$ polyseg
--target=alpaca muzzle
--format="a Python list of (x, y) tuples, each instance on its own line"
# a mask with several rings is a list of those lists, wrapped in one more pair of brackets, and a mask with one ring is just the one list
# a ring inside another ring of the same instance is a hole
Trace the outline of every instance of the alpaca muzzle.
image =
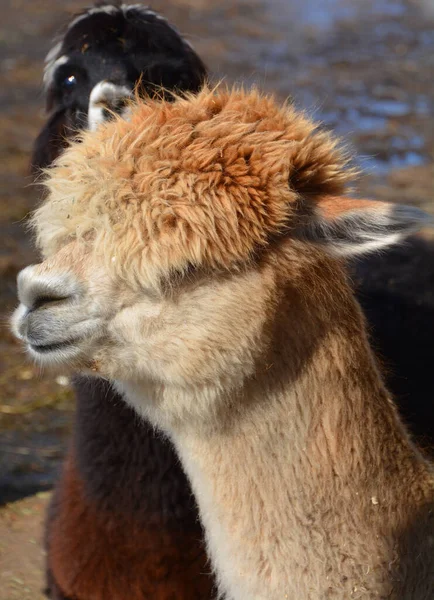
[(70, 274), (64, 275), (51, 274), (41, 272), (39, 264), (25, 268), (19, 273), (17, 283), (20, 304), (14, 313), (12, 319), (12, 329), (15, 335), (22, 341), (33, 358), (44, 364), (69, 362), (82, 355), (98, 326), (98, 319), (88, 314), (83, 309), (83, 291), (80, 285)]

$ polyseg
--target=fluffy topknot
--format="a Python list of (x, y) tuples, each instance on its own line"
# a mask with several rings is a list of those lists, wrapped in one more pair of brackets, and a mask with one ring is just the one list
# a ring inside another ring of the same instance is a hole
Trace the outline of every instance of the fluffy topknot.
[(47, 199), (34, 215), (38, 244), (46, 258), (72, 239), (82, 240), (103, 254), (112, 268), (121, 269), (123, 277), (140, 280), (193, 266), (226, 269), (247, 261), (273, 238), (294, 226), (304, 199), (311, 203), (325, 194), (340, 195), (352, 173), (346, 167), (346, 159), (331, 136), (288, 104), (281, 106), (271, 97), (236, 88), (212, 90), (208, 88), (195, 95), (179, 98), (175, 102), (157, 101), (136, 101), (128, 121), (117, 118), (93, 132), (87, 132), (62, 155), (47, 175)]

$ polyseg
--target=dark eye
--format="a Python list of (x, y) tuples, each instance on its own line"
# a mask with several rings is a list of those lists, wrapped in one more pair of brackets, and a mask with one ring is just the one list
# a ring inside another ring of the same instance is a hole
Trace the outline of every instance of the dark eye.
[(74, 87), (77, 83), (77, 79), (75, 75), (69, 75), (69, 76), (63, 79), (63, 86), (68, 89)]

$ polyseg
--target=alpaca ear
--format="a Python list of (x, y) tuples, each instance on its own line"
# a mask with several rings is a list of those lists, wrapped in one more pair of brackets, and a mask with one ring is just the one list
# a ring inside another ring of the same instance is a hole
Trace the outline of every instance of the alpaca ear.
[(313, 241), (325, 245), (330, 253), (336, 256), (351, 256), (365, 254), (398, 243), (430, 222), (432, 218), (420, 209), (408, 206), (376, 201), (355, 199), (344, 197), (328, 197), (321, 198), (315, 205), (314, 214), (310, 219), (309, 225), (303, 228), (303, 235)]

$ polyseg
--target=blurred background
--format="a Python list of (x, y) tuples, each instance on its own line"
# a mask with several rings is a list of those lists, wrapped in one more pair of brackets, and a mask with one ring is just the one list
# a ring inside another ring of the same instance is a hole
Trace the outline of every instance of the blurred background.
[[(358, 161), (364, 172), (356, 193), (381, 199), (417, 205), (434, 214), (434, 82), (434, 0), (257, 0), (155, 0), (151, 7), (163, 13), (192, 43), (216, 80), (255, 82), (282, 98), (293, 96), (297, 105), (346, 138), (358, 155)], [(30, 238), (25, 229), (25, 217), (38, 200), (38, 190), (29, 183), (28, 166), (32, 144), (44, 120), (42, 84), (43, 61), (54, 35), (73, 13), (87, 5), (81, 1), (27, 0), (3, 0), (1, 4), (0, 41), (0, 207), (0, 304), (5, 316), (0, 342), (0, 505), (51, 487), (65, 450), (74, 406), (68, 378), (42, 374), (27, 361), (21, 349), (8, 332), (7, 316), (15, 305), (15, 281), (17, 270), (36, 260)]]

